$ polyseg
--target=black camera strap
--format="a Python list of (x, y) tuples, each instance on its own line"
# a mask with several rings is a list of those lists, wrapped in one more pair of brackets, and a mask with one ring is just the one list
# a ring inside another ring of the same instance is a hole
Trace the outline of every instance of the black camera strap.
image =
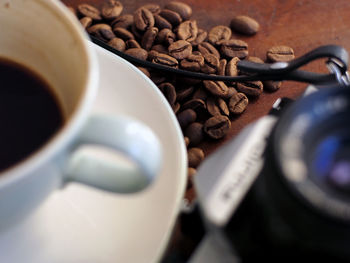
[[(238, 70), (246, 75), (232, 76), (221, 76), (189, 71), (171, 67), (139, 59), (124, 53), (115, 49), (96, 37), (90, 35), (91, 41), (128, 61), (136, 65), (173, 74), (180, 75), (184, 77), (206, 80), (233, 82), (255, 81), (258, 80), (271, 80), (276, 81), (289, 80), (319, 85), (325, 85), (334, 84), (344, 86), (350, 86), (350, 78), (347, 71), (349, 59), (348, 53), (343, 47), (335, 45), (329, 45), (321, 46), (307, 53), (302, 56), (288, 62), (262, 63), (256, 63), (244, 60), (238, 62), (237, 65)], [(329, 74), (318, 73), (301, 70), (299, 68), (313, 61), (322, 58), (328, 58), (326, 64), (330, 72)]]

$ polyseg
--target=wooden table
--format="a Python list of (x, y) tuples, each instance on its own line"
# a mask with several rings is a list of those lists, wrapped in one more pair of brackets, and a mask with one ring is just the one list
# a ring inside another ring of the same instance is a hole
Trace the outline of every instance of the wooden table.
[[(330, 44), (341, 45), (350, 51), (350, 0), (290, 0), (286, 1), (278, 0), (267, 0), (263, 1), (255, 0), (203, 0), (199, 1), (193, 0), (182, 0), (192, 6), (193, 12), (192, 18), (196, 19), (199, 27), (207, 30), (216, 25), (229, 25), (231, 19), (236, 15), (244, 14), (255, 18), (260, 24), (260, 31), (253, 37), (236, 36), (249, 44), (249, 54), (265, 59), (267, 49), (275, 45), (288, 45), (294, 49), (296, 56), (300, 56), (306, 52), (321, 45)], [(292, 82), (285, 82), (280, 90), (274, 93), (264, 93), (258, 100), (251, 102), (243, 115), (232, 122), (232, 129), (226, 138), (217, 142), (206, 143), (202, 145), (207, 155), (233, 137), (244, 127), (248, 124), (267, 113), (276, 99), (283, 96), (295, 98), (304, 90), (307, 84)], [(138, 7), (151, 1), (143, 0), (130, 0), (126, 1), (120, 0), (124, 7), (123, 14), (131, 13)], [(88, 3), (100, 8), (104, 0), (63, 0), (64, 4), (74, 7), (81, 3)], [(305, 69), (318, 72), (325, 72), (325, 64), (321, 61), (310, 64)], [(165, 0), (153, 1), (163, 6), (170, 1)]]
[[(239, 35), (234, 36), (245, 41), (249, 44), (249, 54), (265, 59), (267, 49), (275, 45), (287, 45), (293, 48), (296, 56), (300, 56), (314, 48), (321, 45), (332, 44), (341, 45), (350, 51), (350, 0), (267, 0), (263, 1), (259, 0), (182, 0), (192, 6), (193, 12), (192, 18), (197, 20), (199, 27), (208, 30), (212, 27), (220, 24), (228, 26), (232, 18), (237, 15), (247, 15), (256, 19), (260, 24), (260, 30), (255, 36), (247, 37)], [(251, 102), (243, 115), (233, 121), (231, 130), (226, 138), (217, 142), (204, 143), (200, 146), (209, 154), (233, 137), (245, 126), (267, 113), (276, 99), (280, 97), (296, 98), (302, 93), (306, 86), (304, 83), (284, 82), (280, 90), (276, 92), (262, 94), (258, 100)], [(138, 7), (152, 1), (139, 0), (120, 0), (124, 6), (123, 14), (131, 13)], [(100, 8), (104, 0), (62, 0), (66, 5), (74, 7), (81, 3), (88, 3)], [(326, 72), (324, 60), (309, 64), (305, 69), (318, 72)], [(168, 0), (153, 1), (163, 7)]]

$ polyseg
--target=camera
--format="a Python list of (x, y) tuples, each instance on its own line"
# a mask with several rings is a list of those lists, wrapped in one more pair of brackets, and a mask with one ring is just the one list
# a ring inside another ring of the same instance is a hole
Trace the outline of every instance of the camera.
[(292, 262), (303, 260), (342, 262), (350, 262), (350, 89), (343, 87), (325, 87), (319, 88), (310, 86), (303, 97), (294, 101), (287, 99), (278, 99), (269, 114), (247, 127), (232, 141), (207, 158), (198, 169), (198, 174), (195, 178), (195, 184), (201, 216), (208, 232), (192, 258), (192, 262), (212, 262), (210, 258), (218, 262), (257, 262), (263, 260), (267, 262)]

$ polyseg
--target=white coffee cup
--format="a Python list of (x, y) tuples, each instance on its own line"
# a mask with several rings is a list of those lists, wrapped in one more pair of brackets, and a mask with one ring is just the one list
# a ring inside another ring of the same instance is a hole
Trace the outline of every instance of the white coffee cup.
[[(0, 230), (11, 222), (15, 222), (31, 212), (52, 191), (70, 181), (78, 181), (99, 188), (116, 192), (134, 192), (144, 189), (156, 177), (161, 165), (161, 148), (160, 143), (155, 135), (146, 125), (125, 116), (90, 116), (90, 110), (98, 90), (98, 66), (96, 56), (89, 46), (87, 36), (79, 23), (63, 4), (57, 0), (0, 0), (0, 56), (24, 65), (37, 73), (53, 88), (62, 106), (66, 121), (56, 134), (43, 146), (25, 159), (0, 172)], [(95, 144), (109, 147), (125, 153), (138, 164), (139, 170), (131, 172), (105, 167), (104, 163), (92, 160), (80, 159), (74, 155), (74, 150), (85, 144)]]

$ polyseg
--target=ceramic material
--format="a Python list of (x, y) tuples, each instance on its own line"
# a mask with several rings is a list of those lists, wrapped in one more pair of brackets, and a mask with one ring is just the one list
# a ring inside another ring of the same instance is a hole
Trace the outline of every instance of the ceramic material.
[[(13, 60), (30, 68), (37, 73), (50, 84), (60, 101), (66, 121), (62, 128), (43, 146), (24, 160), (1, 172), (0, 177), (0, 231), (28, 215), (50, 193), (63, 183), (75, 180), (107, 190), (121, 192), (132, 192), (141, 190), (150, 184), (159, 172), (161, 164), (161, 145), (151, 129), (138, 121), (124, 116), (89, 116), (98, 89), (98, 66), (94, 50), (89, 48), (84, 31), (79, 23), (61, 2), (53, 0), (38, 0), (34, 1), (20, 0), (0, 0), (0, 22), (1, 26), (0, 49), (0, 56)], [(96, 144), (126, 153), (135, 163), (134, 168), (124, 169), (110, 165), (100, 160), (95, 162), (94, 158), (81, 158), (72, 152), (84, 144)]]
[(140, 193), (124, 195), (113, 194), (75, 183), (70, 184), (62, 190), (55, 191), (28, 220), (8, 230), (0, 235), (0, 262), (33, 263), (75, 263), (146, 262), (158, 262), (165, 249), (177, 216), (185, 187), (186, 177), (186, 153), (182, 135), (175, 116), (167, 102), (157, 88), (145, 77), (140, 74), (133, 66), (98, 46), (95, 46), (100, 66), (100, 78), (99, 91), (92, 112), (99, 114), (116, 114), (123, 113), (143, 121), (154, 131), (164, 146), (163, 157), (163, 165), (158, 179), (148, 188)]

